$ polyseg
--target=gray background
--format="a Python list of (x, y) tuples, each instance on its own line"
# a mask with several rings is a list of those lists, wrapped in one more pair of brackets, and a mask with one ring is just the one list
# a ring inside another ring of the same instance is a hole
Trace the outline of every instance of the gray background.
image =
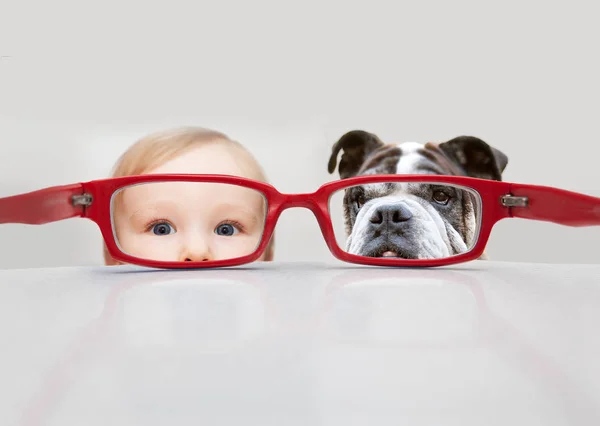
[[(463, 133), (478, 136), (509, 155), (504, 180), (553, 186), (600, 196), (598, 116), (600, 95), (597, 12), (593, 2), (412, 2), (406, 6), (396, 2), (225, 2), (169, 2), (157, 7), (149, 2), (106, 1), (89, 4), (61, 1), (34, 4), (0, 1), (0, 197), (51, 186), (106, 177), (118, 156), (141, 135), (168, 127), (192, 124), (218, 129), (243, 142), (257, 157), (281, 192), (311, 192), (324, 182), (338, 178), (325, 170), (332, 145), (347, 130), (359, 128), (374, 132), (386, 141), (443, 141)], [(90, 220), (75, 219), (41, 226), (1, 225), (0, 268), (9, 268), (101, 264), (101, 233)], [(600, 228), (572, 228), (546, 223), (514, 219), (500, 222), (494, 229), (487, 251), (492, 259), (515, 261), (597, 263)], [(296, 208), (282, 214), (277, 231), (277, 260), (319, 260), (330, 256), (311, 212)]]

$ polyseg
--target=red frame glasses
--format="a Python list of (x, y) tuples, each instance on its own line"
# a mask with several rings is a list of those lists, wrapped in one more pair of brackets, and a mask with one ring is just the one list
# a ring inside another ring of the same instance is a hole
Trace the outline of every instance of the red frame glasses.
[[(256, 261), (266, 250), (282, 210), (295, 207), (303, 207), (313, 211), (326, 242), (333, 256), (342, 261), (359, 264), (382, 266), (442, 266), (475, 260), (483, 254), (493, 226), (500, 220), (513, 217), (552, 222), (562, 225), (579, 227), (600, 225), (600, 198), (551, 187), (514, 183), (460, 176), (430, 175), (375, 175), (351, 177), (326, 183), (313, 193), (301, 194), (283, 194), (271, 185), (245, 178), (226, 175), (150, 174), (105, 179), (48, 188), (28, 193), (0, 199), (0, 223), (42, 224), (77, 217), (87, 218), (95, 222), (99, 227), (110, 255), (121, 262), (156, 268), (205, 268), (235, 266)], [(194, 262), (176, 262), (147, 260), (125, 254), (118, 248), (112, 231), (110, 204), (113, 193), (126, 186), (143, 183), (172, 181), (218, 183), (242, 186), (261, 192), (267, 200), (268, 210), (264, 231), (260, 244), (252, 254), (234, 259)], [(351, 186), (384, 182), (405, 182), (438, 183), (462, 186), (476, 191), (481, 196), (481, 221), (479, 235), (473, 248), (465, 253), (442, 259), (407, 259), (383, 257), (375, 258), (359, 256), (347, 253), (337, 245), (329, 212), (329, 199), (335, 192)]]

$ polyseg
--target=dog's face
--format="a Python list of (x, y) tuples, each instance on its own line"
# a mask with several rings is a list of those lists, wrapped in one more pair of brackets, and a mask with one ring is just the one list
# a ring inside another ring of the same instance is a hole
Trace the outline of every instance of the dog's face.
[[(373, 257), (400, 257), (410, 259), (428, 259), (448, 257), (468, 251), (474, 245), (481, 216), (481, 208), (478, 194), (471, 190), (449, 185), (425, 183), (381, 183), (351, 187), (345, 190), (343, 205), (346, 234), (346, 251), (352, 254)], [(342, 179), (353, 176), (379, 174), (417, 174), (460, 175), (499, 180), (508, 160), (504, 154), (477, 138), (464, 136), (439, 144), (408, 142), (397, 144), (384, 144), (375, 135), (362, 131), (354, 131), (346, 134), (334, 145), (329, 164), (330, 174), (335, 170), (338, 152), (343, 151), (338, 171)]]

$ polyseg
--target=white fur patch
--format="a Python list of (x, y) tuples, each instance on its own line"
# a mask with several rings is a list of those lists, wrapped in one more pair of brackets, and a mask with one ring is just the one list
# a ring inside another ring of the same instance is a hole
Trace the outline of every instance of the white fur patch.
[(417, 165), (423, 158), (422, 154), (418, 153), (418, 150), (422, 149), (425, 146), (423, 144), (416, 142), (405, 142), (396, 145), (401, 149), (402, 153), (398, 162), (396, 172), (398, 174), (415, 174), (417, 170)]
[[(419, 174), (417, 166), (424, 157), (418, 151), (424, 147), (424, 145), (418, 142), (409, 141), (395, 145), (401, 149), (401, 153), (399, 161), (396, 168), (396, 174)], [(408, 186), (407, 184), (403, 183), (398, 185), (406, 192)]]

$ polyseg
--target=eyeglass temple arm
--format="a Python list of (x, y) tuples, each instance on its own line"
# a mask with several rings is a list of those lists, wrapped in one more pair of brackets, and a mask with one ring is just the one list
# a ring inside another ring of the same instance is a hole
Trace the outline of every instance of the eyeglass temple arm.
[(511, 216), (527, 219), (552, 222), (563, 225), (576, 227), (593, 226), (600, 226), (600, 198), (556, 188), (535, 185), (517, 184), (512, 183), (510, 191), (513, 197), (525, 197), (527, 205), (511, 207)]
[(80, 199), (83, 195), (83, 188), (82, 184), (73, 184), (69, 185), (52, 187), (23, 194), (2, 198), (0, 198), (0, 224), (4, 223), (41, 224), (58, 221), (69, 218), (83, 215), (84, 211), (85, 199)]

